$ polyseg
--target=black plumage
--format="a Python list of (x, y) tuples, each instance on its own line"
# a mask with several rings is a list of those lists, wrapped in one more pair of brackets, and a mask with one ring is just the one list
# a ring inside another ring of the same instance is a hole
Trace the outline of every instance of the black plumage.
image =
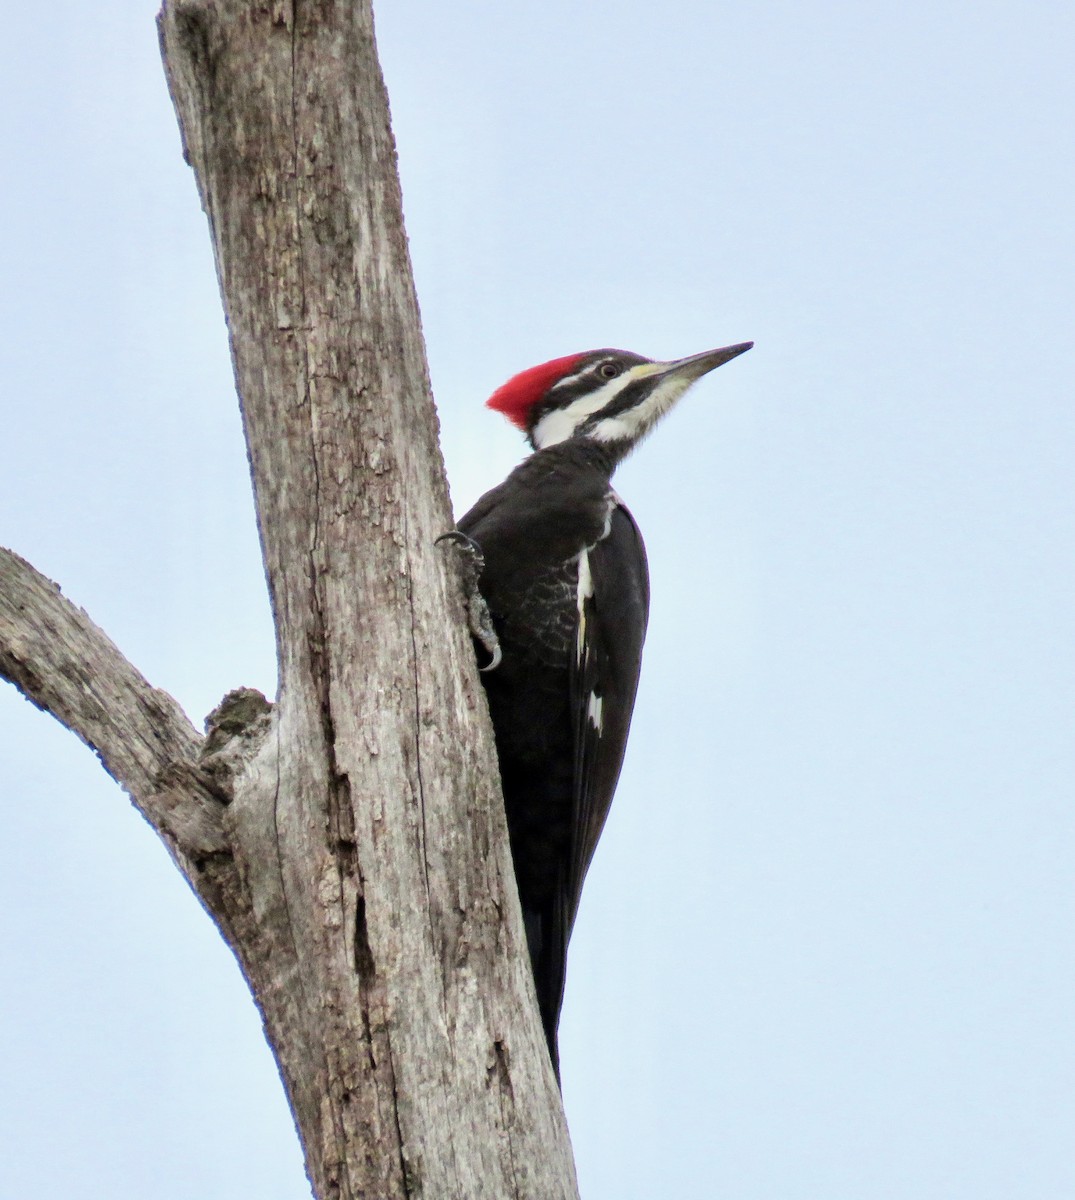
[[(567, 947), (584, 879), (611, 803), (621, 767), (639, 675), (649, 602), (648, 574), (643, 540), (630, 514), (611, 491), (610, 478), (616, 459), (608, 448), (580, 437), (534, 453), (502, 484), (485, 495), (459, 522), (459, 528), (480, 546), (485, 562), (478, 586), (489, 608), (504, 658), (497, 669), (482, 675), (495, 731), (511, 846), (540, 1010), (554, 1065), (558, 1062), (556, 1032), (564, 991)], [(580, 597), (579, 566), (593, 583)]]

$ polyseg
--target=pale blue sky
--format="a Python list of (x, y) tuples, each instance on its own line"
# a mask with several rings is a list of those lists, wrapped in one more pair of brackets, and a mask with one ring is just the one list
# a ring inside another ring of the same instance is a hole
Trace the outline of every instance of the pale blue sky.
[[(1073, 450), (1075, 12), (1068, 3), (703, 4), (394, 2), (377, 26), (400, 146), (409, 227), (453, 494), (461, 511), (519, 459), (519, 436), (480, 403), (510, 373), (551, 356), (608, 344), (668, 358), (750, 338), (757, 348), (699, 385), (616, 478), (648, 538), (655, 606), (626, 775), (583, 898), (562, 1031), (564, 1086), (584, 1200), (706, 1196), (744, 1200), (1064, 1200), (1075, 1194), (1075, 850)], [(50, 574), (196, 722), (233, 685), (273, 686), (272, 644), (241, 437), (208, 239), (159, 68), (151, 1), (9, 6), (0, 58), (4, 470), (0, 474), (0, 538)], [(308, 1194), (283, 1098), (254, 1011), (228, 954), (150, 833), (83, 747), (7, 689), (0, 691), (0, 1062), (0, 1200), (299, 1199)]]

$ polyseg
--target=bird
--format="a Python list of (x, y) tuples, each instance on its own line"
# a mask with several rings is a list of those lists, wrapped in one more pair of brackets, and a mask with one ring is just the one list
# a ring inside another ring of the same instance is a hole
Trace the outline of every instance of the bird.
[(610, 483), (615, 469), (694, 382), (752, 347), (748, 341), (669, 362), (621, 350), (603, 349), (560, 357), (518, 373), (494, 392), (486, 403), (524, 432), (532, 452), (498, 485), (481, 497), (446, 537), (458, 540), (471, 555), (471, 628), (480, 657), (489, 657), (481, 673), (495, 736), (512, 857), (539, 1009), (553, 1070), (560, 1080), (557, 1032), (565, 987), (567, 951), (584, 881), (620, 775), (638, 683), (650, 603), (650, 583), (645, 547), (638, 525)]

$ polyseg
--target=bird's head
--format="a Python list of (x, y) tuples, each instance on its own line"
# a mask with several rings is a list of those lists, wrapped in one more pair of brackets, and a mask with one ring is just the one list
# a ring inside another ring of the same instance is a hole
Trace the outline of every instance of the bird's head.
[(671, 361), (655, 361), (630, 352), (606, 349), (561, 357), (519, 373), (498, 389), (487, 402), (488, 407), (500, 412), (525, 432), (535, 451), (577, 436), (608, 444), (619, 457), (631, 450), (697, 379), (752, 347), (750, 341)]

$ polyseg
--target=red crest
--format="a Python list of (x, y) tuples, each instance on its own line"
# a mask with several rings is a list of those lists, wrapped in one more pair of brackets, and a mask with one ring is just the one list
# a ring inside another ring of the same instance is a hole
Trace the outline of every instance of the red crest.
[(530, 413), (555, 383), (569, 374), (587, 355), (583, 353), (561, 357), (530, 368), (516, 375), (496, 390), (486, 403), (487, 407), (502, 413), (514, 424), (525, 431), (528, 427)]

